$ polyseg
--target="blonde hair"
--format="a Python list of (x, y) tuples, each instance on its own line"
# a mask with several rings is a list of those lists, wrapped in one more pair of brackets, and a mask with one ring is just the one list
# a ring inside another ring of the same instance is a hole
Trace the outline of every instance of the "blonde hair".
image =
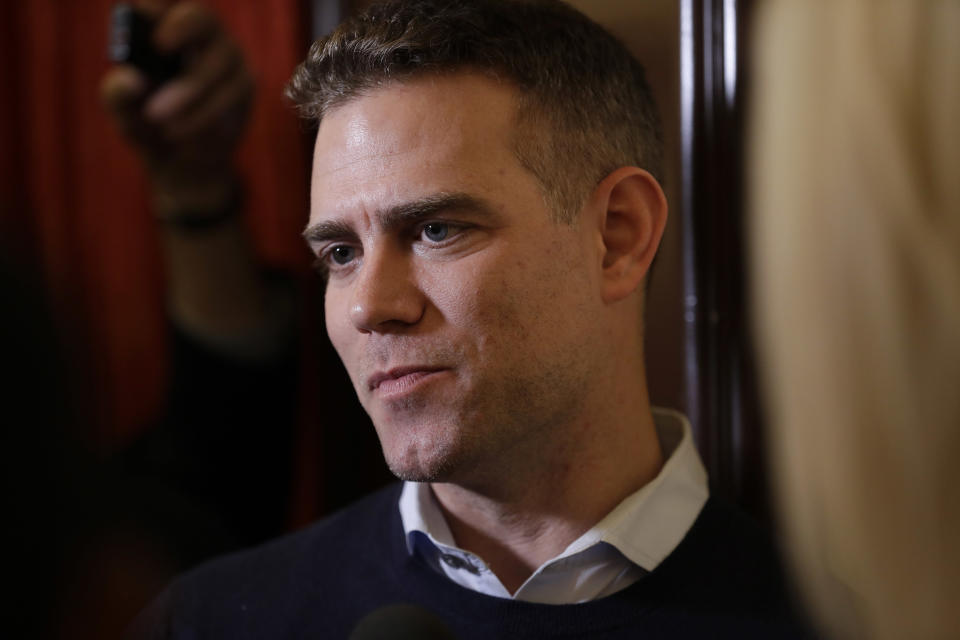
[(960, 215), (960, 3), (851, 0), (833, 3), (781, 0), (766, 3), (758, 25), (752, 157), (752, 239), (756, 308), (773, 432), (773, 457), (790, 551), (804, 591), (820, 622), (839, 638), (960, 638)]

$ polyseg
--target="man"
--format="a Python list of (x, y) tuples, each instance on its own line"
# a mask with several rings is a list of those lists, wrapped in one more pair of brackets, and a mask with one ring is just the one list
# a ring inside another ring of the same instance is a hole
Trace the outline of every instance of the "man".
[[(142, 633), (159, 637), (344, 637), (390, 605), (405, 602), (430, 612), (458, 637), (784, 637), (794, 633), (773, 554), (753, 527), (735, 511), (712, 501), (684, 417), (650, 409), (641, 336), (644, 285), (664, 227), (668, 208), (659, 183), (660, 135), (656, 111), (640, 67), (614, 38), (576, 12), (556, 2), (456, 2), (428, 0), (377, 5), (315, 44), (291, 81), (289, 94), (304, 115), (318, 123), (306, 239), (326, 279), (327, 330), (377, 431), (389, 468), (405, 481), (283, 540), (210, 563), (174, 583), (138, 624)], [(397, 631), (417, 623), (412, 615), (393, 617)]]

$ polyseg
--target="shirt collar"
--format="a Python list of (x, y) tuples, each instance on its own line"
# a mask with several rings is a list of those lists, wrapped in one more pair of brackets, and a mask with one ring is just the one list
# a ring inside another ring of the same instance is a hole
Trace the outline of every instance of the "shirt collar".
[(706, 471), (694, 446), (690, 424), (683, 414), (673, 410), (654, 408), (653, 413), (658, 437), (667, 460), (658, 475), (651, 481), (625, 499), (597, 524), (572, 543), (557, 557), (567, 557), (603, 541), (612, 545), (632, 562), (650, 572), (673, 551), (688, 531), (699, 514), (709, 495)]
[[(659, 473), (653, 480), (624, 500), (599, 522), (535, 572), (533, 578), (553, 566), (561, 566), (570, 559), (583, 556), (586, 551), (611, 560), (620, 556), (646, 571), (652, 571), (681, 541), (699, 514), (709, 495), (706, 472), (693, 443), (691, 427), (685, 416), (673, 410), (654, 408), (653, 415), (657, 433), (666, 461)], [(437, 565), (437, 557), (463, 558), (466, 563), (480, 564), (481, 572), (486, 569), (478, 559), (457, 547), (428, 483), (405, 482), (399, 503), (408, 551), (414, 555), (418, 545), (428, 548), (428, 561), (447, 575), (451, 575), (450, 568)], [(483, 580), (474, 572), (462, 576), (467, 581)], [(620, 553), (611, 555), (602, 550), (608, 545)]]

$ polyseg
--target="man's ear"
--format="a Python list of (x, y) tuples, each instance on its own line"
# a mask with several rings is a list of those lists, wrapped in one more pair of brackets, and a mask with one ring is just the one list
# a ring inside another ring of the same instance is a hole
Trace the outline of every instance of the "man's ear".
[(662, 189), (651, 173), (636, 167), (622, 167), (608, 175), (596, 188), (591, 198), (599, 213), (599, 233), (602, 249), (601, 295), (604, 302), (609, 303), (616, 302), (629, 296), (640, 284), (647, 273), (655, 255), (666, 224), (668, 206)]

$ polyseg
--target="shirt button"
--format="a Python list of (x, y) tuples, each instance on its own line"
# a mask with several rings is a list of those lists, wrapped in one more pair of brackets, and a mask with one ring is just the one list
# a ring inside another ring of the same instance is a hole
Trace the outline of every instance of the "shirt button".
[(465, 570), (473, 574), (479, 574), (479, 569), (468, 561), (454, 554), (445, 553), (440, 555), (441, 560), (450, 567), (459, 570)]

